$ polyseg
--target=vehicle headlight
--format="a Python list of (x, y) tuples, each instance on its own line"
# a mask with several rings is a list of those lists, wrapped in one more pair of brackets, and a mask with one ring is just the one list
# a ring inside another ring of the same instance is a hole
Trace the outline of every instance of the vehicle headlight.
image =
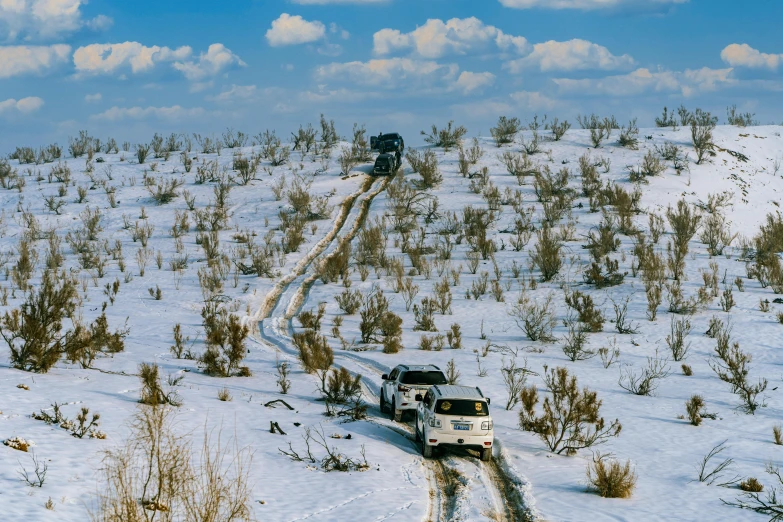
[(481, 429), (484, 430), (489, 430), (493, 429), (493, 422), (491, 421), (483, 421), (481, 425)]
[(440, 419), (434, 418), (430, 418), (428, 423), (430, 427), (441, 428), (442, 426)]

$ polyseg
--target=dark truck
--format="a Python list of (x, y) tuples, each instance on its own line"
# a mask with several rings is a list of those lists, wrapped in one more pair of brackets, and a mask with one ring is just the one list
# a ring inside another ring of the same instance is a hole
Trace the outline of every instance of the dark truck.
[(377, 136), (371, 136), (370, 139), (371, 150), (376, 151), (382, 154), (385, 153), (391, 153), (398, 152), (401, 157), (405, 147), (404, 140), (399, 133), (382, 134), (382, 133)]
[(377, 136), (371, 136), (371, 150), (380, 152), (377, 158), (372, 173), (375, 175), (393, 175), (401, 165), (402, 154), (404, 153), (404, 140), (400, 134), (394, 133), (384, 134), (382, 133)]
[(399, 152), (393, 153), (382, 153), (377, 156), (372, 172), (373, 175), (391, 175), (395, 173), (400, 166), (401, 162), (401, 157)]

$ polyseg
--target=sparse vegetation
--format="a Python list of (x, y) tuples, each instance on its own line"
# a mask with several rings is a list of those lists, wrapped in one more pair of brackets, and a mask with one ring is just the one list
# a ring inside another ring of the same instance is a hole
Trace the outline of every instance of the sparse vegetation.
[(600, 414), (601, 400), (597, 399), (597, 394), (586, 388), (579, 390), (576, 376), (569, 375), (567, 368), (558, 367), (547, 371), (544, 379), (547, 389), (552, 393), (543, 400), (543, 414), (536, 416), (535, 407), (539, 401), (535, 386), (524, 388), (520, 395), (522, 406), (519, 416), (522, 429), (537, 433), (553, 453), (572, 455), (582, 449), (606, 442), (609, 438), (618, 436), (621, 430), (621, 425), (617, 419), (608, 425)]
[(623, 464), (617, 460), (597, 452), (593, 457), (592, 461), (588, 463), (587, 472), (587, 479), (590, 485), (601, 497), (610, 498), (629, 498), (632, 494), (636, 486), (637, 476), (631, 465), (631, 461), (627, 461)]

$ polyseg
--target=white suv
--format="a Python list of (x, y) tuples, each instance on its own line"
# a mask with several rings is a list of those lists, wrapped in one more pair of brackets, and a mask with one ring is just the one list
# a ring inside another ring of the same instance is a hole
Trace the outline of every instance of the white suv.
[(397, 365), (390, 374), (382, 375), (383, 382), (380, 394), (380, 409), (382, 413), (391, 413), (395, 421), (400, 421), (405, 410), (414, 410), (417, 406), (416, 395), (425, 393), (434, 385), (444, 385), (448, 382), (445, 376), (438, 366), (432, 365)]
[(415, 398), (420, 401), (417, 408), (416, 423), (416, 441), (422, 444), (422, 455), (426, 458), (433, 457), (437, 449), (445, 447), (460, 447), (478, 451), (482, 461), (489, 461), (492, 456), (492, 446), (494, 438), (493, 422), (489, 412), (490, 399), (484, 396), (478, 387), (473, 387), (446, 385), (438, 385), (432, 387), (422, 398), (421, 394)]

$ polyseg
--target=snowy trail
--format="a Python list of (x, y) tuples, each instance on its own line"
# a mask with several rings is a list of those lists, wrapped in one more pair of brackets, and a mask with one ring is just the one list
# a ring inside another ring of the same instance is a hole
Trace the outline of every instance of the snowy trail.
[[(296, 355), (288, 340), (292, 334), (292, 320), (304, 308), (311, 288), (318, 278), (317, 272), (311, 269), (322, 255), (325, 259), (337, 252), (343, 242), (350, 242), (356, 236), (366, 220), (375, 197), (385, 189), (391, 178), (384, 178), (375, 190), (369, 191), (372, 185), (372, 178), (368, 178), (359, 190), (347, 198), (341, 205), (341, 213), (330, 233), (310, 251), (288, 276), (284, 277), (267, 296), (257, 315), (261, 340), (269, 342), (291, 357)], [(459, 512), (458, 504), (467, 502), (467, 494), (477, 494), (477, 491), (467, 491), (466, 485), (459, 482), (459, 475), (454, 464), (459, 463), (465, 466), (473, 466), (470, 458), (451, 457), (446, 459), (424, 461), (430, 486), (429, 501), (424, 520), (445, 521), (463, 519)], [(478, 466), (483, 479), (477, 485), (485, 490), (484, 497), (492, 499), (495, 505), (493, 510), (503, 521), (513, 522), (530, 520), (523, 500), (512, 487), (506, 487), (511, 483), (496, 463), (492, 462), (487, 466)], [(348, 368), (353, 374), (363, 374), (362, 382), (367, 396), (376, 404), (380, 388), (376, 382), (366, 377), (368, 370), (377, 376), (390, 370), (376, 361), (348, 352), (340, 351), (335, 353), (336, 366)], [(338, 238), (353, 214), (357, 214), (347, 232)], [(402, 432), (412, 439), (412, 430), (407, 426)], [(359, 199), (358, 212), (353, 212)], [(390, 428), (386, 423), (378, 425)]]
[(357, 199), (369, 191), (375, 179), (367, 175), (360, 189), (348, 196), (340, 205), (340, 211), (331, 230), (306, 254), (288, 274), (280, 279), (266, 296), (261, 306), (253, 319), (254, 325), (267, 318), (275, 308), (284, 292), (299, 278), (305, 274), (307, 270), (313, 263), (332, 243), (345, 224), (354, 206)]

